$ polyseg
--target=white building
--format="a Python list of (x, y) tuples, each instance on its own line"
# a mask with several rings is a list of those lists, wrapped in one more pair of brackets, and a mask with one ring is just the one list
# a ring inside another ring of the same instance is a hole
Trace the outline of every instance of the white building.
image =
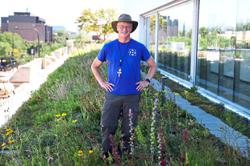
[[(229, 0), (225, 1), (211, 0), (167, 0), (169, 1), (160, 0), (150, 1), (138, 0), (128, 4), (125, 3), (124, 12), (131, 14), (132, 18), (139, 21), (139, 28), (133, 33), (132, 37), (137, 39), (144, 43), (149, 49), (157, 64), (160, 72), (172, 79), (183, 84), (188, 87), (196, 86), (201, 94), (215, 101), (222, 103), (228, 108), (250, 119), (250, 79), (249, 75), (250, 71), (250, 37), (249, 33), (250, 27), (250, 12), (249, 8), (250, 4), (250, 0)], [(175, 19), (175, 29), (169, 29), (171, 24)]]

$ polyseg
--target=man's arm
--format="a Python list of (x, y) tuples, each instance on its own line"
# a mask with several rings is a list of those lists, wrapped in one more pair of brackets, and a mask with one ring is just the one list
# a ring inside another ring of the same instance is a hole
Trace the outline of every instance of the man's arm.
[(151, 56), (147, 62), (148, 66), (149, 64), (149, 69), (147, 74), (146, 77), (147, 79), (151, 80), (153, 77), (156, 71), (157, 67), (157, 65), (155, 63), (153, 58)]
[(150, 81), (153, 77), (156, 71), (157, 67), (157, 65), (155, 63), (153, 58), (151, 56), (147, 61), (148, 66), (149, 64), (149, 69), (147, 74), (146, 76), (146, 80), (145, 80), (138, 82), (137, 83), (137, 89), (138, 91), (142, 91), (143, 89), (149, 85)]
[(98, 61), (98, 58), (95, 58), (93, 62), (92, 61), (91, 69), (94, 76), (97, 81), (101, 87), (105, 89), (107, 91), (112, 91), (113, 89), (113, 87), (114, 85), (108, 82), (104, 81), (101, 74), (99, 68), (100, 70), (100, 65), (101, 67), (102, 63), (99, 59)]

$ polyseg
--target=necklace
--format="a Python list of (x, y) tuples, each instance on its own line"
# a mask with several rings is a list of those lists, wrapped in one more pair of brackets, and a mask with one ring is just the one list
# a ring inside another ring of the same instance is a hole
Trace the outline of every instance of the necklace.
[[(120, 49), (120, 42), (119, 41), (117, 42), (118, 50), (119, 59), (119, 63), (118, 72), (117, 70), (118, 77), (121, 77), (122, 71), (122, 67), (121, 69), (123, 61), (123, 57)], [(126, 42), (126, 47), (125, 51), (127, 51), (129, 47), (130, 42), (129, 44), (130, 40), (127, 44)]]

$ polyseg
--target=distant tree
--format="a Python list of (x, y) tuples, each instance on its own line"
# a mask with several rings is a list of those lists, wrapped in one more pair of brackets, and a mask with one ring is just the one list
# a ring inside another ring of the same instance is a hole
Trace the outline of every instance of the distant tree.
[(63, 46), (65, 46), (66, 42), (66, 41), (69, 37), (68, 33), (63, 30), (59, 30), (53, 34), (53, 42), (59, 44)]
[(12, 48), (10, 44), (11, 43), (5, 42), (0, 41), (0, 57), (5, 57), (6, 55), (10, 55), (12, 50)]
[(250, 29), (250, 22), (246, 22), (248, 23), (237, 23), (236, 28), (237, 26), (237, 31), (242, 31), (246, 30), (249, 31)]
[(83, 48), (84, 46), (85, 45), (83, 44), (90, 43), (91, 39), (92, 38), (85, 33), (87, 32), (80, 32), (82, 33), (77, 33), (79, 34), (75, 37), (75, 41), (74, 44), (77, 48)]
[(9, 56), (13, 54), (15, 56), (19, 56), (26, 51), (26, 47), (25, 42), (19, 34), (9, 32), (5, 32), (0, 34), (0, 55), (1, 57), (5, 56)]
[(116, 13), (114, 9), (102, 9), (95, 11), (91, 11), (91, 9), (84, 9), (80, 17), (78, 17), (76, 23), (77, 23), (80, 30), (87, 32), (87, 33), (94, 32), (99, 36), (102, 36), (104, 40), (106, 40), (106, 36), (109, 34), (113, 33), (112, 26), (111, 28), (111, 23), (114, 19), (115, 21)]
[[(150, 33), (153, 34), (155, 33), (155, 28), (156, 24), (155, 26), (156, 21), (156, 17), (154, 14), (152, 17), (151, 15), (149, 22), (150, 20)], [(162, 18), (162, 17), (161, 16), (161, 18)]]
[(207, 38), (208, 34), (209, 33), (208, 28), (204, 27), (202, 27), (199, 29), (199, 33), (202, 39), (203, 38)]
[(200, 34), (199, 43), (199, 47), (202, 49), (207, 49), (208, 45), (208, 35), (209, 33), (208, 28), (204, 27), (201, 27), (199, 30), (199, 36)]
[(103, 10), (105, 9), (101, 9), (97, 11), (96, 14), (99, 20), (98, 19), (99, 24), (98, 22), (100, 29), (101, 27), (100, 32), (100, 37), (102, 34), (104, 41), (106, 40), (106, 36), (109, 34), (113, 33), (112, 27), (111, 26), (111, 22), (115, 20), (115, 15), (116, 17), (115, 11), (113, 9), (109, 9)]
[(250, 30), (250, 23), (249, 22), (247, 23), (244, 25), (243, 24), (243, 29), (246, 30)]
[(219, 44), (218, 41), (218, 34), (222, 33), (221, 32), (221, 30), (219, 28), (215, 27), (214, 27), (210, 29), (209, 30), (207, 38), (207, 45), (208, 47), (217, 48)]
[(191, 38), (192, 36), (192, 29), (191, 29), (187, 32), (186, 36), (187, 34), (187, 37)]

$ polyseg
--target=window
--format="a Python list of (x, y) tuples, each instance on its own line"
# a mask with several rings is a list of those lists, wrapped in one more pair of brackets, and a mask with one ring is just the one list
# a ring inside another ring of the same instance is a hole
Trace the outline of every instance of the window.
[(190, 63), (191, 49), (192, 25), (192, 21), (193, 3), (190, 2), (170, 8), (160, 12), (159, 20), (158, 43), (159, 43), (158, 50), (158, 67), (185, 80), (189, 80), (190, 72)]
[(156, 16), (154, 15), (152, 16), (146, 17), (146, 42), (150, 52), (151, 56), (155, 57), (155, 45), (156, 47), (155, 40), (155, 28), (156, 28), (155, 24), (156, 20)]
[(204, 0), (200, 2), (199, 32), (197, 60), (197, 84), (202, 87), (216, 94), (246, 107), (250, 109), (250, 32), (250, 12), (248, 8), (250, 5), (250, 1), (246, 0), (223, 0), (219, 1), (215, 0)]

